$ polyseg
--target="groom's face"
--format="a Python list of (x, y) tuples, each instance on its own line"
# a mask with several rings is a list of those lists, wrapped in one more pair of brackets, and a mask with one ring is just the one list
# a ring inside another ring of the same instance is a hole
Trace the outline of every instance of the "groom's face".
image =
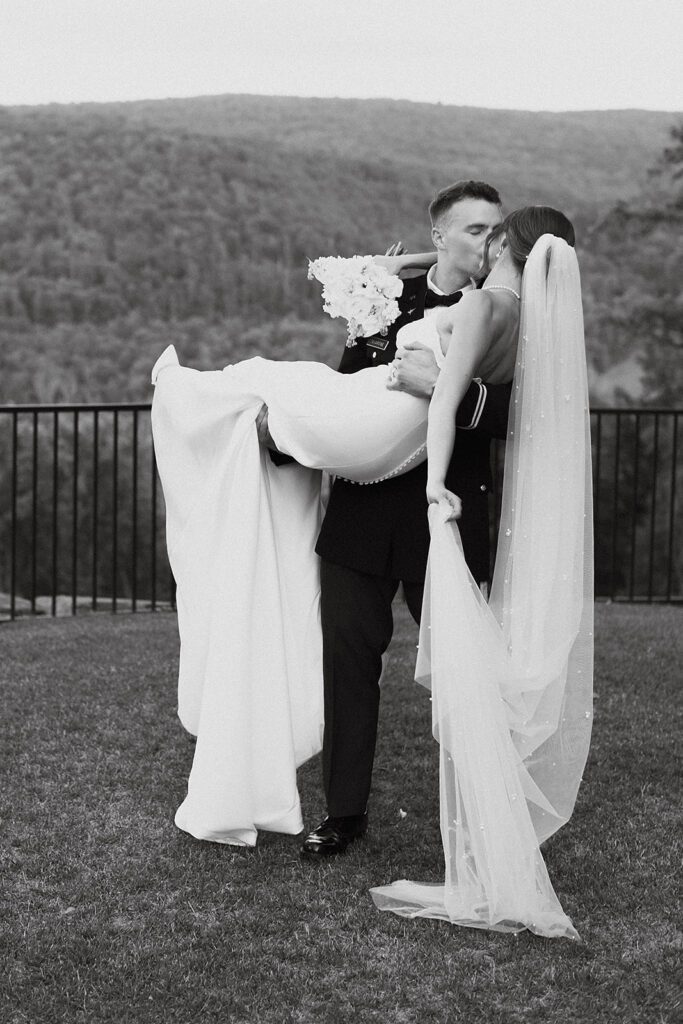
[(473, 277), (478, 277), (481, 273), (485, 241), (490, 231), (503, 220), (499, 206), (484, 200), (469, 198), (465, 198), (455, 203), (442, 216), (432, 229), (432, 237), (439, 259), (444, 261), (453, 268)]

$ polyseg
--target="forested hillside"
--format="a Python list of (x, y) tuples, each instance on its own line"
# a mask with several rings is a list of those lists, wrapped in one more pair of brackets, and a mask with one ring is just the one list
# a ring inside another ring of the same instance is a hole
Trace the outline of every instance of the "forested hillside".
[[(235, 139), (269, 142), (293, 152), (309, 152), (397, 166), (409, 179), (416, 168), (424, 195), (459, 177), (480, 177), (496, 183), (509, 209), (531, 202), (561, 202), (572, 217), (590, 217), (636, 192), (654, 153), (661, 149), (672, 117), (668, 114), (633, 111), (558, 113), (493, 110), (387, 100), (340, 100), (230, 95), (179, 100), (147, 101), (109, 106), (131, 118), (160, 126)], [(422, 223), (422, 205), (416, 213)]]
[(683, 269), (683, 127), (683, 123), (672, 131), (670, 143), (653, 168), (645, 188), (628, 202), (619, 203), (604, 219), (593, 233), (586, 262), (589, 273), (588, 286), (589, 333), (595, 389), (598, 393), (601, 379), (618, 381), (620, 371), (636, 365), (641, 386), (637, 396), (642, 403), (683, 407), (683, 291), (681, 284)]
[(658, 401), (658, 353), (666, 354), (679, 287), (674, 268), (680, 212), (680, 183), (668, 169), (650, 180), (646, 174), (665, 146), (672, 116), (634, 112), (556, 115), (476, 110), (384, 101), (286, 100), (264, 97), (218, 97), (113, 105), (0, 109), (0, 401), (127, 400), (148, 397), (148, 370), (160, 348), (172, 340), (195, 365), (219, 365), (252, 352), (335, 361), (345, 332), (321, 314), (318, 285), (306, 280), (306, 257), (378, 251), (399, 235), (418, 249), (428, 244), (426, 206), (435, 189), (461, 176), (484, 176), (499, 186), (509, 209), (524, 202), (551, 202), (567, 210), (579, 227), (589, 347), (595, 395), (611, 400), (619, 383), (638, 396), (641, 359), (648, 363), (642, 385), (644, 397)]

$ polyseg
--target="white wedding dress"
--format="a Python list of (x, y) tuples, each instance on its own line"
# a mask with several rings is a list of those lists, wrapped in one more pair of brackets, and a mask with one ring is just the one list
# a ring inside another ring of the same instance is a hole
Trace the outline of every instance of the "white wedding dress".
[[(296, 767), (321, 749), (323, 720), (318, 560), (314, 550), (322, 514), (323, 469), (365, 484), (410, 469), (425, 457), (428, 401), (386, 389), (389, 366), (377, 366), (347, 376), (315, 362), (279, 362), (256, 357), (218, 371), (201, 372), (181, 366), (171, 345), (154, 365), (152, 423), (156, 458), (166, 502), (168, 555), (176, 583), (180, 639), (179, 716), (186, 729), (198, 737), (187, 796), (176, 815), (176, 825), (197, 838), (238, 845), (255, 845), (258, 829), (297, 834), (303, 827), (296, 782)], [(264, 402), (269, 408), (269, 429), (280, 451), (295, 457), (297, 463), (277, 468), (257, 440), (255, 420)], [(439, 345), (434, 323), (424, 319), (404, 337)]]
[[(177, 825), (199, 839), (253, 846), (259, 829), (297, 834), (303, 826), (296, 784), (296, 767), (320, 749), (322, 741), (322, 682), (318, 568), (314, 547), (321, 517), (324, 470), (366, 484), (412, 468), (424, 455), (428, 402), (386, 388), (387, 366), (343, 375), (315, 363), (285, 363), (255, 358), (213, 373), (180, 367), (170, 347), (154, 366), (153, 432), (157, 461), (166, 500), (168, 554), (176, 581), (180, 638), (179, 716), (197, 741), (187, 796), (176, 814)], [(444, 918), (453, 923), (505, 930), (526, 928), (543, 935), (577, 937), (551, 886), (538, 845), (570, 817), (588, 749), (592, 674), (592, 587), (588, 408), (578, 272), (573, 249), (546, 235), (530, 255), (524, 277), (520, 345), (510, 423), (499, 547), (490, 606), (466, 569), (456, 525), (431, 520), (432, 538), (416, 678), (432, 689), (434, 734), (441, 746), (441, 826), (446, 862), (445, 884), (402, 882), (372, 890), (377, 906), (402, 915)], [(255, 420), (264, 402), (269, 408), (269, 429), (279, 449), (295, 457), (297, 463), (276, 467), (257, 441)], [(439, 344), (433, 320), (410, 326), (430, 345)]]

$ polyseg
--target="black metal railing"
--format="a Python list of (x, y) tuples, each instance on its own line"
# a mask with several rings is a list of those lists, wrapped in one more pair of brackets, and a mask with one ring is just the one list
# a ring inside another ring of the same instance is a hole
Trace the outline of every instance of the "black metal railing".
[(163, 499), (158, 481), (152, 444), (148, 402), (117, 404), (33, 405), (0, 406), (0, 618), (13, 618), (22, 613), (73, 614), (87, 610), (153, 610), (174, 605), (175, 588), (165, 554)]
[[(132, 611), (173, 607), (176, 592), (165, 553), (163, 496), (158, 482), (151, 435), (148, 403), (119, 404), (31, 405), (0, 406), (0, 618), (12, 619), (21, 614), (76, 614), (87, 610)], [(682, 409), (596, 409), (592, 411), (596, 596), (613, 600), (674, 602), (683, 600), (683, 504), (680, 500), (683, 467), (678, 434)], [(500, 443), (494, 452), (497, 501), (500, 493), (504, 448)], [(495, 535), (495, 513), (491, 525)]]
[[(683, 410), (667, 408), (596, 408), (591, 411), (592, 457), (595, 542), (595, 590), (597, 598), (615, 601), (672, 603), (683, 601), (683, 505), (681, 501), (683, 469), (679, 440), (679, 423)], [(504, 444), (497, 442), (494, 452), (494, 509), (490, 520), (494, 539), (503, 473)]]
[(595, 538), (596, 542), (596, 592), (613, 600), (670, 602), (683, 599), (683, 549), (681, 542), (683, 515), (680, 499), (683, 468), (679, 450), (679, 423), (682, 411), (654, 408), (621, 410), (594, 410), (592, 416)]

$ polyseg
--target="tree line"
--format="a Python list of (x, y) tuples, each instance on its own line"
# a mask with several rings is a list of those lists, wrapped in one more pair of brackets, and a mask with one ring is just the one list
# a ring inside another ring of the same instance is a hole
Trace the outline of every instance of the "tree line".
[[(153, 125), (87, 108), (69, 114), (48, 107), (37, 111), (0, 111), (0, 400), (7, 402), (65, 400), (132, 400), (147, 395), (147, 369), (161, 339), (190, 345), (182, 354), (218, 365), (260, 349), (265, 355), (336, 360), (333, 343), (344, 335), (322, 315), (318, 285), (306, 279), (306, 258), (324, 254), (381, 251), (402, 224), (415, 248), (429, 245), (425, 205), (439, 182), (421, 167), (356, 155), (345, 160), (319, 152), (291, 151), (258, 138), (242, 140)], [(578, 222), (588, 349), (594, 393), (599, 400), (671, 401), (679, 383), (680, 307), (677, 258), (680, 254), (681, 194), (675, 132), (673, 141), (641, 193), (595, 217), (582, 209), (568, 210)], [(559, 206), (563, 168), (556, 167)], [(300, 347), (291, 332), (300, 331)]]

